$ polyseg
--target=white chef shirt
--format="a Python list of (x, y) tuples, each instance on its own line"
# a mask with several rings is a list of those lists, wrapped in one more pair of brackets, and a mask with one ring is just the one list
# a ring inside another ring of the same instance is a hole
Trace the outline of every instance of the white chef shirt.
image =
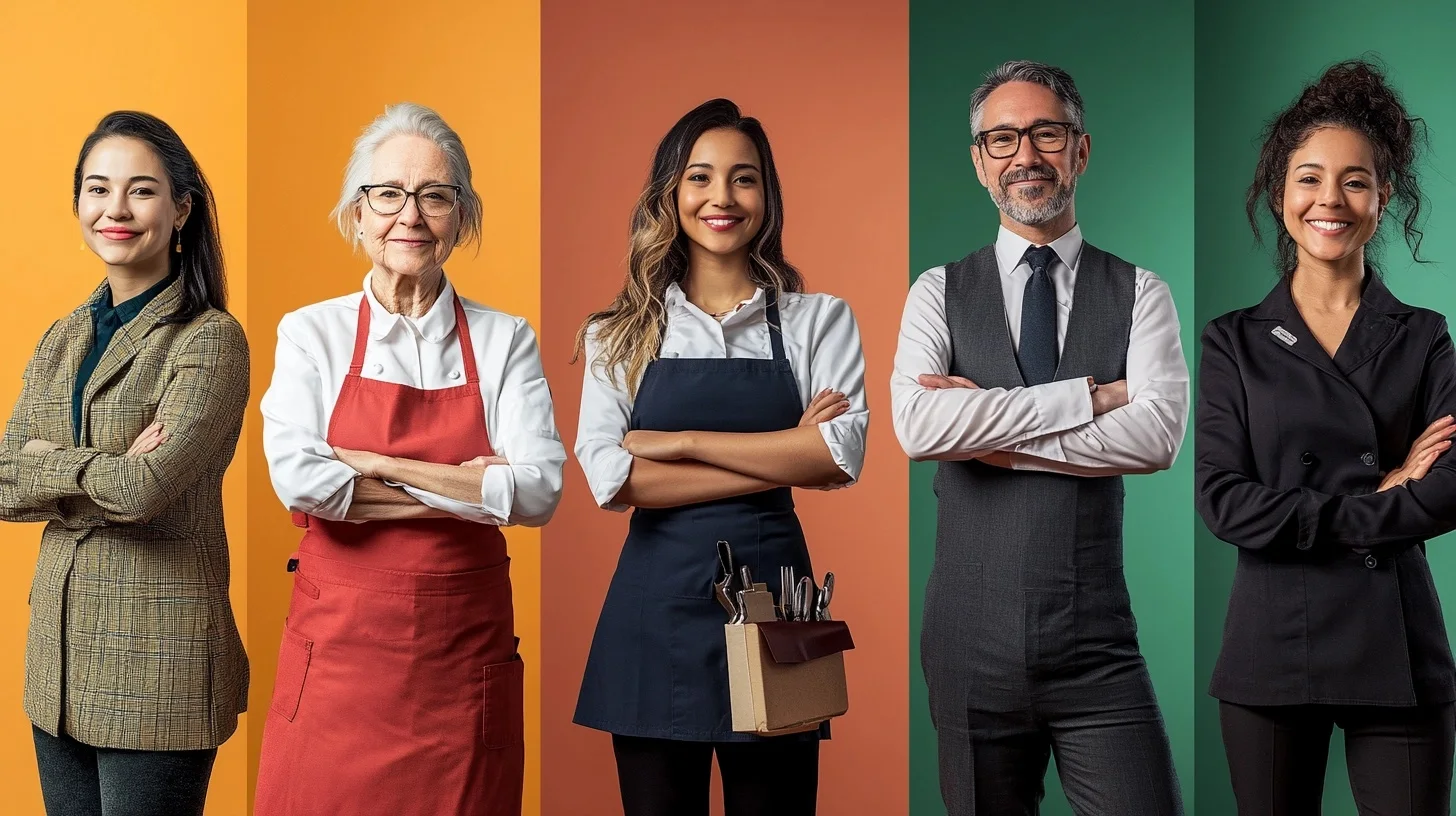
[[(479, 502), (462, 502), (405, 485), (398, 485), (423, 503), (466, 520), (496, 525), (542, 525), (551, 517), (560, 499), (565, 451), (555, 427), (551, 397), (544, 375), (534, 332), (525, 320), (461, 298), (472, 340), (486, 414), (484, 420), (494, 452), (510, 463), (485, 467)], [(331, 520), (343, 520), (351, 502), (356, 471), (334, 457), (324, 435), (353, 353), (360, 296), (357, 292), (304, 307), (285, 316), (280, 323), (273, 380), (261, 401), (264, 446), (274, 490), (288, 509)], [(388, 312), (376, 299), (366, 275), (362, 290), (369, 303), (371, 321), (363, 368), (363, 377), (430, 390), (459, 386), (466, 382), (454, 311), (455, 291), (447, 279), (432, 307), (419, 319)]]
[[(778, 300), (784, 349), (797, 382), (802, 405), (806, 408), (814, 395), (827, 387), (844, 393), (851, 406), (843, 415), (817, 425), (835, 462), (852, 481), (859, 478), (865, 452), (868, 412), (864, 390), (864, 362), (857, 323), (847, 303), (827, 294), (781, 293)], [(624, 373), (619, 369), (615, 387), (594, 363), (600, 351), (593, 332), (589, 332), (585, 351), (585, 367), (578, 436), (574, 450), (599, 506), (620, 512), (629, 508), (613, 501), (629, 475), (633, 458), (621, 445), (629, 429), (633, 403), (626, 390)], [(659, 358), (772, 359), (772, 350), (762, 287), (734, 313), (719, 322), (689, 301), (676, 283), (669, 285), (665, 298), (667, 323), (659, 354)]]
[[(926, 271), (913, 284), (904, 310), (891, 384), (894, 429), (906, 453), (916, 460), (967, 460), (996, 450), (1008, 452), (1013, 467), (1088, 476), (1150, 471), (1170, 467), (1181, 444), (1187, 422), (1189, 377), (1181, 346), (1177, 313), (1167, 284), (1151, 272), (1138, 267), (1126, 365), (1129, 405), (1094, 417), (1085, 377), (1026, 387), (932, 390), (917, 384), (919, 374), (948, 374), (953, 351), (945, 313), (945, 266)], [(1031, 269), (1021, 258), (1031, 242), (1002, 227), (994, 244), (1012, 347), (1019, 348), (1022, 298)], [(1057, 255), (1050, 268), (1058, 304), (1058, 348), (1064, 345), (1083, 240), (1077, 226), (1050, 244)]]

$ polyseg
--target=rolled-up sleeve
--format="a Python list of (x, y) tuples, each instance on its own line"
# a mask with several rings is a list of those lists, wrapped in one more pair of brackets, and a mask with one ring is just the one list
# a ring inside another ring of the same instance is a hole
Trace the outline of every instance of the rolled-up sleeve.
[(284, 316), (279, 325), (274, 370), (270, 385), (261, 400), (260, 407), (263, 418), (263, 444), (271, 481), (278, 497), (289, 510), (328, 520), (344, 520), (351, 504), (354, 480), (359, 474), (351, 467), (335, 458), (332, 447), (326, 441), (328, 415), (325, 410), (322, 381), (318, 363), (303, 345), (297, 314)]
[(633, 458), (621, 445), (630, 426), (632, 403), (628, 394), (624, 371), (619, 366), (615, 383), (611, 382), (596, 363), (600, 351), (593, 328), (588, 332), (584, 357), (585, 365), (577, 439), (574, 451), (583, 470), (596, 503), (601, 508), (621, 512), (629, 509), (628, 505), (616, 502), (615, 499), (630, 475)]
[(482, 478), (482, 508), (495, 523), (540, 526), (550, 520), (560, 500), (566, 453), (555, 424), (551, 392), (545, 379), (535, 333), (524, 319), (518, 318), (497, 404), (498, 421), (491, 431), (492, 445), (497, 455), (506, 459), (509, 464), (487, 466)]
[(857, 322), (849, 305), (841, 299), (831, 298), (818, 321), (813, 337), (810, 365), (810, 393), (802, 395), (806, 407), (814, 395), (827, 388), (844, 393), (850, 408), (838, 417), (819, 424), (818, 428), (836, 464), (849, 478), (849, 482), (827, 485), (825, 489), (845, 488), (858, 480), (863, 466), (866, 449), (869, 414), (864, 386), (865, 364)]

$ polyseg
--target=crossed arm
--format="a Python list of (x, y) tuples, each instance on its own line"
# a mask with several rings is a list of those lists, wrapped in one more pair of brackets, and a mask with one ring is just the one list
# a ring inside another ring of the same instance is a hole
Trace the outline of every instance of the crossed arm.
[(1030, 387), (988, 388), (949, 373), (953, 355), (945, 313), (943, 269), (924, 273), (913, 286), (904, 312), (891, 385), (894, 428), (904, 450), (914, 460), (978, 460), (997, 466), (1091, 476), (1152, 472), (1170, 467), (1181, 444), (1187, 417), (1188, 372), (1182, 355), (1177, 315), (1166, 283), (1140, 269), (1129, 340), (1125, 380), (1098, 384), (1094, 392), (1087, 378), (1068, 379)]

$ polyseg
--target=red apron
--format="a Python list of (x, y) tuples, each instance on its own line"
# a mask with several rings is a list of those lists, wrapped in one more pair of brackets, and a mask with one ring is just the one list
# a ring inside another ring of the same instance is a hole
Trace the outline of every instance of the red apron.
[[(307, 528), (296, 557), (294, 587), (281, 645), (275, 687), (263, 737), (255, 804), (255, 816), (352, 816), (356, 814), (428, 814), (432, 816), (519, 816), (523, 782), (523, 665), (516, 653), (506, 543), (498, 527), (453, 519), (352, 522), (329, 521), (295, 514), (295, 522)], [(492, 453), (468, 323), (458, 297), (453, 304), (467, 383), (431, 391), (361, 377), (370, 321), (368, 298), (361, 300), (352, 360), (326, 432), (329, 445), (451, 465)]]

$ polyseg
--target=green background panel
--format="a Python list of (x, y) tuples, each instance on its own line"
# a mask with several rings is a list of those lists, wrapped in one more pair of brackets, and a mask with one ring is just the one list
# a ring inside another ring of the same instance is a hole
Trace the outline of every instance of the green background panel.
[[(910, 30), (910, 275), (959, 258), (995, 239), (998, 211), (976, 179), (969, 155), (968, 96), (987, 71), (1006, 59), (1028, 58), (1055, 64), (1071, 72), (1085, 100), (1093, 155), (1077, 196), (1079, 222), (1088, 241), (1156, 273), (1169, 283), (1179, 308), (1185, 350), (1193, 341), (1194, 190), (1193, 185), (1193, 3), (1159, 2), (997, 4), (959, 0), (912, 0)], [(1186, 445), (1170, 472), (1128, 478), (1125, 527), (1126, 569), (1143, 645), (1170, 734), (1185, 798), (1191, 802), (1193, 786), (1193, 532), (1191, 445)], [(935, 734), (930, 724), (918, 649), (923, 592), (933, 555), (935, 527), (934, 464), (916, 462), (911, 469), (911, 815), (944, 814), (938, 787)], [(1043, 814), (1070, 814), (1052, 770)]]
[[(1389, 230), (1382, 259), (1389, 288), (1406, 302), (1451, 314), (1456, 307), (1452, 270), (1456, 268), (1456, 238), (1447, 226), (1456, 214), (1456, 186), (1451, 182), (1456, 143), (1456, 52), (1450, 39), (1456, 17), (1449, 2), (1405, 2), (1377, 5), (1346, 1), (1288, 4), (1249, 0), (1203, 1), (1197, 5), (1196, 169), (1198, 227), (1196, 234), (1196, 329), (1220, 314), (1258, 302), (1275, 283), (1272, 246), (1256, 247), (1243, 214), (1243, 197), (1255, 166), (1261, 127), (1331, 63), (1369, 53), (1382, 56), (1395, 86), (1403, 92), (1412, 113), (1427, 120), (1431, 145), (1422, 178), (1429, 201), (1422, 254), (1434, 263), (1415, 266), (1397, 230)], [(1235, 549), (1215, 538), (1196, 520), (1196, 634), (1197, 804), (1203, 814), (1231, 814), (1235, 811), (1219, 729), (1216, 701), (1204, 694), (1217, 656), (1235, 561)], [(1343, 743), (1332, 743), (1324, 812), (1328, 816), (1355, 815), (1344, 764)], [(1456, 537), (1434, 541), (1428, 550), (1438, 586), (1449, 600), (1456, 591)]]

